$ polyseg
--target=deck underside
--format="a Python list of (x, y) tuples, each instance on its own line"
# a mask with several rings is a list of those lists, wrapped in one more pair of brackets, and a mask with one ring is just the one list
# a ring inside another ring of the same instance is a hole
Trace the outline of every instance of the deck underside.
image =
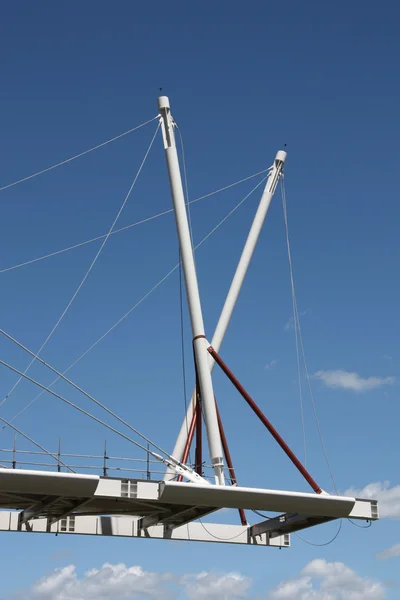
[[(235, 487), (100, 477), (88, 475), (5, 469), (0, 469), (0, 530), (107, 535), (129, 535), (133, 537), (154, 537), (168, 539), (186, 539), (202, 541), (233, 541), (261, 545), (288, 546), (291, 532), (339, 518), (347, 517), (372, 520), (378, 518), (376, 502), (343, 497), (251, 488)], [(252, 526), (205, 524), (197, 520), (224, 508), (259, 510), (285, 513)]]

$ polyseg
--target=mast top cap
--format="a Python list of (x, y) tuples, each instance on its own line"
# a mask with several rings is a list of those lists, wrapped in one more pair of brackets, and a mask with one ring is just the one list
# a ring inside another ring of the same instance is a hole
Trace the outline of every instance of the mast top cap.
[(287, 154), (286, 151), (282, 150), (279, 150), (276, 155), (275, 160), (281, 161), (284, 163), (286, 159)]
[(158, 106), (159, 110), (166, 109), (170, 109), (170, 107), (169, 98), (166, 96), (160, 96), (158, 99)]

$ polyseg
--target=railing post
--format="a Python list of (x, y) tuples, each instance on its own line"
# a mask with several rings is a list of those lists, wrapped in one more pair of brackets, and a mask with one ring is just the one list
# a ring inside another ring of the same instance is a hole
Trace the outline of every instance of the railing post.
[(108, 457), (107, 454), (107, 442), (105, 439), (104, 446), (104, 453), (103, 472), (103, 476), (106, 477), (108, 476), (107, 465), (107, 461)]
[(59, 436), (58, 441), (58, 460), (57, 471), (60, 472), (61, 472), (61, 439)]
[(15, 469), (16, 469), (16, 435), (18, 434), (14, 433), (14, 440), (13, 453), (13, 457), (12, 468)]

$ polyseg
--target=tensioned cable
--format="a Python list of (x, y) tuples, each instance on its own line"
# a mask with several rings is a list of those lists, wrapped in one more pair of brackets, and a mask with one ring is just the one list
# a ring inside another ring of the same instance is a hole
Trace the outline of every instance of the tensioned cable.
[[(129, 198), (141, 172), (152, 147), (160, 126), (159, 123), (147, 149), (143, 159), (132, 183), (125, 197), (123, 202), (118, 211), (108, 232), (90, 265), (83, 278), (57, 321), (36, 354), (39, 355), (45, 347), (55, 332), (71, 306), (84, 284), (97, 261), (111, 234)], [(22, 379), (20, 376), (19, 378), (2, 401), (0, 403), (0, 407), (5, 403), (8, 398), (18, 386)], [(26, 368), (23, 374), (26, 374), (37, 358), (33, 358)]]
[(353, 519), (347, 518), (347, 521), (354, 526), (358, 528), (365, 529), (370, 528), (372, 525), (372, 521), (371, 521), (367, 519), (367, 525), (359, 525), (352, 520)]
[(119, 139), (141, 128), (155, 120), (159, 118), (159, 114), (151, 119), (135, 127), (130, 129), (123, 133), (116, 136), (89, 149), (42, 170), (18, 180), (4, 186), (0, 188), (0, 192), (4, 190), (17, 185), (28, 180), (55, 169), (63, 165), (73, 161)]
[[(293, 532), (300, 540), (309, 545), (319, 547), (327, 546), (334, 542), (337, 538), (341, 530), (342, 526), (342, 519), (340, 519), (339, 525), (338, 529), (336, 533), (328, 542), (322, 543), (314, 543), (307, 540), (301, 536), (296, 532)], [(252, 510), (252, 512), (260, 516), (265, 519), (270, 520), (273, 518), (261, 512), (256, 510)]]
[(74, 469), (73, 469), (66, 464), (60, 460), (60, 458), (49, 451), (34, 440), (29, 436), (16, 427), (9, 421), (0, 416), (0, 420), (12, 429), (17, 433), (26, 439), (45, 453), (54, 458), (57, 462), (57, 463), (62, 465), (68, 469), (72, 472), (75, 473)]
[(198, 519), (198, 520), (203, 528), (206, 532), (206, 533), (215, 539), (222, 542), (228, 542), (235, 539), (239, 537), (244, 534), (245, 529), (239, 533), (231, 537), (227, 538), (223, 538), (214, 534), (210, 532), (204, 524), (201, 519)]
[[(189, 442), (189, 428), (187, 414), (187, 389), (186, 372), (185, 349), (184, 324), (183, 297), (183, 282), (182, 273), (181, 252), (179, 247), (179, 303), (180, 323), (181, 345), (181, 356), (182, 378), (183, 387), (182, 389), (184, 401), (185, 418), (186, 428), (186, 435)], [(188, 458), (190, 466), (192, 465), (191, 450), (189, 446)], [(188, 522), (186, 526), (188, 538), (190, 541), (190, 528)], [(191, 241), (193, 246), (192, 232), (190, 230), (191, 236)], [(183, 456), (181, 460), (183, 463)], [(186, 193), (188, 188), (186, 187)]]
[(340, 533), (341, 532), (343, 520), (341, 518), (340, 520), (338, 528), (338, 529), (336, 533), (328, 542), (322, 543), (314, 543), (307, 540), (300, 535), (296, 532), (293, 533), (302, 541), (307, 544), (311, 546), (318, 547), (322, 547), (327, 546), (331, 544), (336, 540)]
[[(194, 263), (196, 267), (196, 258), (194, 252), (194, 242), (192, 222), (189, 198), (189, 193), (187, 171), (187, 167), (184, 144), (182, 133), (176, 121), (174, 124), (179, 134), (182, 158), (184, 178), (184, 194), (186, 198), (187, 212), (191, 246), (193, 254)], [(182, 356), (184, 355), (185, 349), (184, 344), (183, 315), (181, 312), (182, 326), (181, 332), (182, 340)], [(187, 400), (187, 399), (185, 394), (185, 419), (187, 435), (188, 436)], [(182, 281), (180, 282), (181, 298), (181, 304), (183, 299), (182, 291)], [(184, 379), (186, 376), (185, 365), (183, 360)], [(189, 530), (189, 524), (187, 524), (188, 537), (190, 537)], [(202, 427), (202, 423), (198, 423), (196, 427)], [(200, 411), (204, 418), (204, 417), (201, 405), (200, 406)], [(190, 451), (189, 452), (189, 461), (191, 462)], [(182, 268), (180, 264), (180, 277)], [(185, 380), (185, 388), (186, 386), (186, 379)]]
[[(301, 375), (300, 360), (299, 349), (298, 319), (294, 317), (294, 330), (295, 334), (296, 356), (297, 367), (298, 385), (299, 391), (300, 409), (302, 425), (303, 440), (304, 458), (304, 466), (307, 467), (307, 448), (306, 441), (305, 420), (303, 402), (302, 388)], [(294, 302), (294, 295), (292, 295), (293, 315), (297, 314)]]
[(45, 361), (5, 331), (0, 328), (0, 333), (37, 360), (66, 382), (93, 402), (136, 434), (163, 453), (169, 456), (164, 450), (132, 426), (122, 418), (107, 407), (82, 388), (76, 384)]
[[(138, 301), (101, 336), (66, 369), (63, 373), (64, 375), (77, 364), (92, 350), (140, 305), (159, 287), (164, 283), (167, 278), (178, 268), (180, 263), (178, 263), (163, 277)], [(263, 177), (244, 197), (240, 201), (215, 227), (210, 230), (206, 236), (196, 245), (195, 250), (199, 248), (215, 231), (221, 227), (226, 220), (245, 202), (252, 193), (256, 191), (267, 178), (268, 177)], [(9, 421), (12, 422), (30, 407), (45, 391), (42, 391), (28, 403)], [(48, 387), (52, 387), (60, 378), (58, 376)]]
[[(302, 337), (300, 321), (294, 283), (292, 258), (288, 224), (286, 194), (284, 182), (284, 178), (281, 178), (281, 191), (282, 203), (285, 227), (286, 241), (290, 274), (292, 298), (294, 326), (296, 338), (296, 351), (298, 375), (299, 379), (300, 401), (303, 428), (304, 450), (306, 453), (305, 438), (304, 415), (301, 388), (299, 345), (301, 350), (306, 377), (308, 385), (313, 412), (317, 427), (324, 456), (333, 485), (337, 494), (338, 492), (325, 445), (319, 420), (312, 391), (311, 383), (307, 365)], [(316, 547), (323, 547), (332, 544), (337, 538), (341, 531), (343, 522), (341, 518), (335, 535), (327, 542), (323, 543), (314, 543), (307, 540), (297, 533), (294, 532), (297, 537), (306, 544)]]
[(296, 315), (296, 299), (294, 282), (291, 249), (288, 231), (288, 226), (286, 208), (286, 197), (283, 201), (283, 174), (281, 180), (281, 190), (283, 206), (286, 235), (286, 241), (289, 269), (292, 299), (293, 323), (295, 338), (297, 372), (299, 393), (300, 409), (302, 428), (303, 447), (304, 455), (304, 465), (307, 466), (307, 450), (306, 439), (305, 422), (302, 391), (301, 372), (300, 364), (299, 341), (299, 332), (298, 315)]
[[(0, 273), (4, 273), (21, 267), (27, 266), (31, 264), (57, 255), (97, 241), (106, 237), (107, 233), (90, 239), (53, 252), (6, 268), (0, 269)], [(241, 179), (233, 183), (218, 189), (188, 202), (186, 203), (190, 205), (195, 203), (240, 184), (262, 174), (266, 173), (269, 169), (265, 169), (247, 177)], [(118, 229), (113, 230), (110, 235), (113, 235), (153, 220), (165, 215), (172, 213), (174, 209), (169, 209), (154, 215), (146, 218)]]
[[(187, 438), (189, 435), (189, 427), (187, 415), (187, 390), (186, 371), (185, 348), (184, 325), (183, 295), (182, 267), (180, 259), (179, 261), (179, 306), (180, 328), (181, 360), (183, 390), (183, 392), (185, 414), (186, 432)], [(189, 448), (189, 461), (191, 464), (190, 450)], [(180, 258), (180, 251), (179, 253), (179, 260)]]
[[(313, 392), (305, 355), (304, 347), (301, 330), (299, 325), (299, 338), (301, 351), (302, 355), (306, 378), (312, 406), (313, 412), (317, 427), (320, 439), (321, 446), (323, 451), (325, 460), (335, 492), (339, 495), (338, 489), (336, 483), (330, 463), (325, 443), (323, 436), (322, 431), (316, 408)], [(298, 325), (300, 323), (298, 311), (297, 302), (296, 303), (296, 310)]]
[(299, 316), (294, 284), (293, 271), (290, 248), (290, 239), (289, 234), (287, 213), (286, 192), (283, 178), (281, 178), (281, 192), (286, 236), (286, 240), (288, 251), (289, 266), (291, 274), (292, 290), (292, 295), (294, 310), (294, 321), (297, 321), (298, 335), (308, 387), (313, 411), (319, 435), (321, 445), (326, 463), (336, 494), (338, 494), (338, 491), (329, 460), (315, 403), (307, 364), (302, 336)]
[[(23, 378), (29, 381), (55, 397), (61, 400), (65, 403), (108, 429), (146, 452), (148, 452), (159, 461), (161, 459), (153, 452), (148, 450), (148, 448), (116, 429), (112, 426), (95, 416), (49, 388), (43, 385), (26, 374), (0, 359), (0, 365), (2, 365), (14, 372), (18, 374)], [(11, 422), (7, 421), (13, 429), (17, 429), (11, 425)], [(156, 447), (157, 447), (153, 442), (149, 442)], [(6, 422), (1, 416), (0, 419)], [(169, 456), (168, 454), (160, 449), (165, 454)]]
[[(238, 537), (242, 536), (245, 532), (245, 528), (243, 525), (243, 530), (237, 534), (231, 537), (227, 538), (223, 538), (219, 536), (217, 536), (208, 530), (206, 526), (204, 524), (201, 519), (198, 519), (198, 521), (209, 536), (221, 542), (228, 542), (238, 538)], [(190, 539), (190, 530), (189, 532), (190, 523), (187, 523), (187, 527), (189, 539)]]
[(185, 203), (187, 207), (187, 211), (189, 228), (192, 249), (192, 252), (194, 247), (193, 235), (193, 231), (191, 215), (189, 197), (188, 181), (187, 172), (187, 166), (183, 138), (182, 134), (179, 127), (175, 121), (175, 126), (179, 134), (182, 158), (183, 169), (184, 179), (184, 189)]
[[(175, 121), (175, 126), (178, 131), (180, 140), (183, 167), (184, 177), (184, 183), (186, 199), (188, 218), (189, 228), (192, 250), (194, 248), (192, 223), (189, 199), (188, 181), (187, 174), (187, 166), (184, 145), (183, 137), (179, 127)], [(188, 424), (187, 411), (187, 407), (185, 404), (185, 418), (187, 434), (188, 436)], [(205, 419), (204, 412), (200, 403), (200, 412), (202, 419), (205, 425)], [(197, 425), (200, 427), (203, 425), (199, 424)], [(196, 263), (194, 255), (194, 261), (196, 265)], [(191, 460), (190, 457), (189, 455), (189, 460)]]

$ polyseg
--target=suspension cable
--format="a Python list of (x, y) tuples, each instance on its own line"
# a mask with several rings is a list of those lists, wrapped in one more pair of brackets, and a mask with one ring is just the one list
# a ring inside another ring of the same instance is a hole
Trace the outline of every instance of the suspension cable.
[(192, 222), (190, 206), (189, 199), (188, 178), (187, 173), (187, 166), (185, 152), (183, 137), (180, 129), (177, 123), (175, 122), (175, 126), (178, 132), (179, 136), (182, 158), (183, 171), (184, 179), (184, 190), (185, 202), (187, 207), (187, 211), (190, 237), (192, 250), (192, 252), (194, 247)]
[[(63, 373), (64, 375), (77, 364), (90, 352), (123, 321), (155, 291), (178, 269), (180, 263), (178, 263), (165, 275), (145, 294), (121, 317), (104, 333), (86, 350), (73, 362), (69, 366)], [(231, 209), (219, 223), (209, 231), (195, 247), (195, 251), (223, 225), (223, 224), (262, 184), (267, 178), (263, 177), (239, 202), (233, 209)], [(44, 392), (43, 390), (30, 401), (17, 413), (13, 416), (10, 422), (12, 422), (30, 407)], [(60, 378), (58, 377), (50, 383), (49, 387), (52, 387)]]
[(341, 518), (339, 522), (338, 528), (335, 534), (329, 541), (322, 543), (314, 543), (304, 538), (299, 534), (295, 531), (294, 533), (299, 539), (308, 545), (316, 547), (322, 547), (327, 546), (333, 543), (338, 537), (341, 531), (342, 527), (343, 520)]
[[(0, 364), (21, 376), (23, 378), (29, 381), (55, 397), (61, 400), (65, 403), (108, 429), (146, 452), (148, 452), (159, 461), (160, 457), (153, 452), (149, 451), (147, 447), (134, 440), (107, 423), (72, 402), (29, 376), (4, 361), (0, 359)], [(148, 441), (162, 452), (168, 456), (170, 456), (155, 444), (149, 440)], [(15, 429), (9, 422), (6, 423), (9, 424)], [(5, 421), (1, 416), (1, 420)]]
[[(0, 333), (19, 347), (33, 357), (63, 380), (85, 396), (94, 403), (132, 431), (161, 452), (168, 456), (168, 453), (166, 452), (156, 444), (118, 415), (86, 391), (53, 367), (13, 337), (2, 329), (0, 329)], [(43, 391), (48, 391), (47, 389)]]
[(76, 159), (88, 154), (125, 136), (141, 128), (155, 120), (159, 118), (159, 114), (151, 119), (112, 138), (89, 149), (42, 170), (18, 180), (17, 180), (2, 187), (0, 187), (0, 192), (4, 190), (36, 177), (75, 160)]
[[(2, 269), (0, 269), (0, 273), (4, 273), (13, 270), (35, 263), (83, 246), (105, 238), (108, 234), (104, 234), (64, 248), (60, 250), (49, 253)], [(199, 197), (186, 203), (187, 205), (191, 205), (205, 199), (231, 188), (260, 175), (262, 175), (269, 170), (265, 169), (254, 174), (241, 179), (228, 185)], [(169, 209), (123, 227), (112, 231), (110, 235), (116, 234), (156, 219), (162, 216), (172, 213), (174, 209)]]
[[(42, 344), (36, 354), (39, 355), (45, 347), (59, 326), (84, 284), (97, 261), (109, 238), (128, 200), (142, 170), (152, 147), (160, 126), (159, 123), (148, 147), (133, 181), (125, 197), (123, 202), (118, 211), (107, 234), (85, 274), (59, 318)], [(23, 378), (19, 376), (19, 378), (4, 398), (0, 403), (0, 407), (4, 404), (17, 387)], [(24, 374), (28, 372), (36, 359), (35, 356), (25, 369)]]
[(29, 436), (16, 427), (9, 421), (0, 416), (0, 420), (12, 429), (17, 433), (26, 439), (34, 445), (53, 458), (60, 464), (67, 468), (71, 472), (75, 473), (76, 471), (60, 460), (59, 456), (55, 455), (49, 451)]
[[(290, 241), (288, 225), (287, 211), (286, 194), (284, 182), (284, 178), (281, 178), (281, 193), (286, 235), (286, 241), (288, 252), (289, 265), (291, 276), (292, 297), (294, 313), (294, 323), (297, 323), (298, 338), (306, 377), (314, 418), (316, 423), (321, 445), (323, 451), (324, 457), (336, 494), (338, 494), (338, 491), (325, 444), (313, 394), (311, 383), (311, 379), (309, 373), (305, 353), (302, 335), (295, 289), (294, 283), (292, 262), (291, 260)], [(298, 344), (296, 350), (298, 353)]]
[[(342, 519), (340, 519), (337, 531), (331, 539), (326, 542), (322, 543), (314, 543), (304, 538), (296, 532), (293, 532), (300, 540), (308, 545), (318, 547), (322, 547), (327, 546), (331, 544), (336, 540), (340, 533), (342, 526)], [(274, 518), (261, 512), (256, 510), (252, 510), (252, 512), (258, 515), (267, 520)]]
[[(182, 269), (181, 259), (180, 261), (181, 254), (179, 250), (179, 310), (180, 330), (181, 360), (181, 364), (183, 391), (184, 406), (185, 412), (186, 434), (189, 438), (189, 426), (187, 412), (188, 407), (187, 404), (187, 390), (186, 369), (185, 346), (184, 318), (183, 301), (183, 292)], [(189, 462), (192, 463), (190, 448), (189, 450)]]
[[(179, 284), (180, 306), (180, 323), (181, 345), (181, 358), (182, 366), (183, 386), (186, 432), (187, 437), (189, 440), (189, 427), (187, 411), (187, 389), (186, 372), (185, 349), (184, 321), (183, 300), (184, 296), (183, 287), (182, 266), (180, 248), (179, 250)], [(185, 201), (187, 208), (188, 220), (191, 246), (195, 265), (196, 267), (196, 258), (194, 252), (194, 243), (192, 222), (189, 198), (189, 193), (186, 158), (183, 138), (182, 133), (177, 123), (175, 121), (175, 126), (178, 132), (179, 136), (182, 160), (184, 179), (184, 191)], [(189, 463), (192, 464), (191, 453), (191, 449), (189, 446), (189, 454), (188, 452)], [(197, 427), (201, 427), (201, 423), (197, 423)]]
[(281, 182), (281, 192), (285, 227), (286, 237), (286, 242), (290, 279), (292, 301), (293, 323), (295, 338), (296, 359), (298, 383), (300, 407), (300, 411), (302, 427), (303, 448), (304, 456), (304, 465), (307, 466), (307, 449), (306, 440), (305, 421), (303, 401), (300, 363), (299, 342), (299, 325), (298, 316), (296, 312), (297, 307), (294, 282), (291, 249), (288, 231), (288, 224), (286, 206), (286, 200), (283, 181), (284, 176), (282, 173)]

